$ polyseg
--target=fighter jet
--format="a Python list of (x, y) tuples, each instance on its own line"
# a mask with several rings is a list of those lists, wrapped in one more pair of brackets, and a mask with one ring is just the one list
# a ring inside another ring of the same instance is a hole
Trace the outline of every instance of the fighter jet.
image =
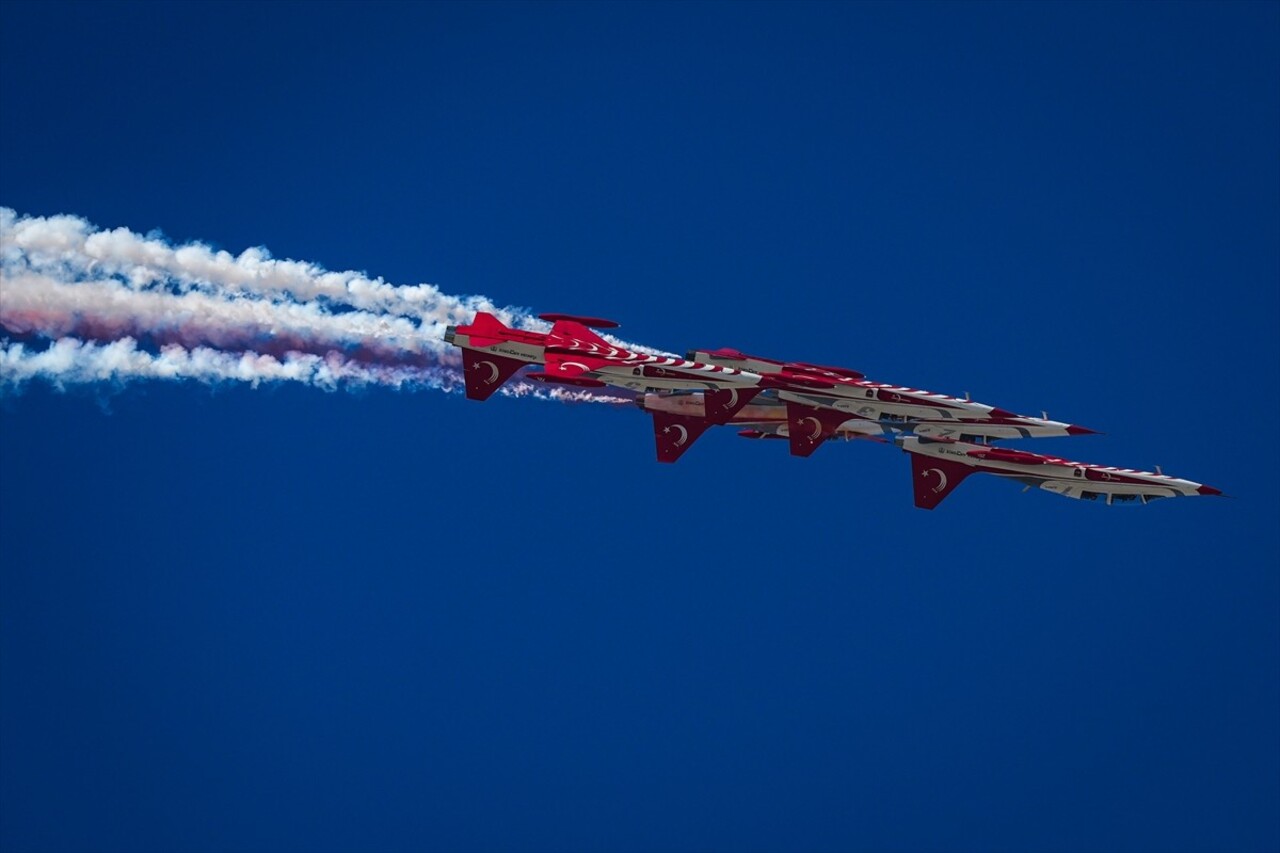
[[(998, 408), (929, 392), (871, 382), (858, 371), (799, 362), (784, 362), (745, 355), (735, 350), (695, 351), (682, 359), (627, 350), (590, 330), (616, 328), (614, 320), (561, 314), (542, 314), (540, 318), (554, 324), (548, 333), (510, 328), (488, 312), (479, 312), (471, 325), (447, 327), (445, 341), (462, 349), (466, 396), (483, 401), (525, 366), (544, 365), (545, 369), (524, 374), (531, 380), (584, 387), (612, 386), (642, 393), (697, 391), (701, 409), (696, 415), (685, 400), (666, 408), (655, 402), (645, 407), (653, 413), (658, 460), (674, 463), (709, 427), (742, 420), (737, 414), (763, 391), (772, 407), (757, 433), (788, 438), (793, 455), (808, 456), (821, 444), (836, 435), (893, 434), (906, 430), (926, 436), (1003, 438), (1084, 434), (1092, 430), (1043, 418), (1020, 416)], [(774, 423), (785, 411), (785, 427)], [(864, 421), (867, 425), (851, 426), (851, 421)]]
[(1005, 409), (947, 395), (868, 380), (860, 371), (795, 362), (783, 362), (744, 354), (732, 349), (690, 352), (687, 358), (748, 370), (772, 370), (786, 375), (794, 371), (828, 384), (828, 388), (779, 389), (777, 398), (786, 404), (788, 435), (793, 455), (808, 456), (854, 417), (879, 424), (886, 436), (907, 430), (917, 435), (944, 438), (1027, 438), (1093, 434), (1095, 430), (1042, 417), (1021, 416)]
[[(725, 424), (740, 427), (739, 435), (746, 438), (789, 440), (790, 428), (787, 419), (787, 406), (770, 393), (757, 396), (728, 419), (713, 419), (706, 416), (706, 400), (709, 395), (697, 392), (682, 392), (664, 393), (649, 392), (637, 397), (636, 404), (643, 410), (652, 414), (658, 460), (673, 463), (711, 426)], [(841, 422), (827, 439), (832, 440), (839, 438), (846, 440), (865, 439), (883, 443), (884, 429), (877, 423), (866, 419), (840, 417)]]
[(472, 324), (447, 327), (445, 341), (461, 348), (467, 397), (483, 401), (524, 367), (543, 366), (543, 370), (524, 373), (527, 379), (584, 387), (612, 386), (639, 392), (638, 405), (652, 415), (658, 460), (673, 463), (712, 425), (734, 424), (746, 438), (788, 440), (793, 455), (808, 456), (822, 443), (836, 438), (893, 441), (911, 457), (916, 506), (932, 510), (959, 482), (977, 470), (1068, 497), (1114, 504), (1145, 503), (1164, 497), (1222, 494), (1213, 487), (1156, 473), (1073, 462), (1061, 458), (998, 447), (992, 443), (1001, 439), (1089, 434), (1092, 430), (1043, 417), (1035, 418), (965, 399), (867, 380), (859, 371), (799, 362), (784, 362), (745, 355), (735, 350), (691, 351), (685, 359), (630, 350), (591, 331), (617, 327), (611, 320), (559, 314), (539, 315), (553, 325), (547, 333), (509, 328), (491, 314), (479, 312)]
[(897, 438), (897, 444), (911, 459), (915, 506), (932, 510), (961, 482), (972, 473), (981, 472), (1023, 483), (1027, 490), (1034, 487), (1069, 498), (1102, 502), (1108, 505), (1147, 503), (1158, 498), (1204, 495), (1222, 495), (1221, 491), (1213, 487), (1163, 474), (1070, 461), (1057, 457), (969, 442), (905, 435)]
[[(465, 394), (470, 399), (485, 401), (523, 367), (545, 363), (545, 352), (550, 334), (508, 327), (489, 312), (478, 312), (471, 325), (447, 326), (444, 338), (445, 342), (460, 348), (462, 353)], [(566, 317), (583, 326), (593, 326), (597, 328), (614, 328), (619, 324), (602, 318)], [(553, 321), (561, 316), (548, 314), (541, 317)]]
[(705, 419), (712, 423), (725, 423), (763, 389), (826, 390), (833, 388), (832, 382), (790, 372), (768, 371), (761, 373), (667, 356), (633, 352), (608, 341), (590, 329), (616, 328), (618, 324), (609, 320), (561, 314), (542, 314), (539, 318), (554, 323), (549, 333), (509, 328), (491, 314), (480, 311), (471, 325), (447, 327), (445, 341), (462, 349), (466, 396), (484, 401), (521, 368), (531, 365), (543, 365), (545, 370), (526, 373), (526, 378), (542, 382), (587, 387), (612, 386), (636, 391), (663, 390), (697, 390), (705, 392)]

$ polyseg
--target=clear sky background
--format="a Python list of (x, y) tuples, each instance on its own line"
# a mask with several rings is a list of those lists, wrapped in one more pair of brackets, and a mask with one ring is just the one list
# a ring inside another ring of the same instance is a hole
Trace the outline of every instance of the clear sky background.
[(1280, 4), (739, 5), (277, 4), (0, 5), (0, 203), (33, 216), (72, 212), (99, 224), (305, 260), (530, 308), (614, 317), (627, 338), (678, 352), (702, 345), (857, 368), (872, 376), (1086, 425), (1107, 434), (1019, 445), (1101, 463), (1167, 470), (1235, 495), (1111, 509), (972, 477), (932, 514), (912, 507), (908, 459), (893, 447), (840, 443), (795, 460), (783, 445), (712, 431), (674, 467), (655, 463), (650, 423), (636, 410), (414, 393), (157, 384), (58, 392), (37, 384), (0, 402), (0, 846), (7, 850), (1275, 850), (1280, 847), (1280, 507), (1274, 433), (1280, 410)]

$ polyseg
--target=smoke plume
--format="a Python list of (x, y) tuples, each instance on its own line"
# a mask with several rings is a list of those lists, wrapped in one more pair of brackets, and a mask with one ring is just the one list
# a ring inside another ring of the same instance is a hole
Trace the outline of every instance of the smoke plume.
[[(11, 393), (37, 379), (59, 387), (89, 383), (120, 385), (143, 380), (262, 383), (297, 382), (328, 390), (369, 386), (456, 391), (462, 387), (459, 352), (442, 341), (446, 326), (470, 323), (477, 311), (488, 311), (513, 327), (545, 331), (548, 325), (521, 309), (499, 307), (483, 296), (451, 296), (428, 284), (396, 285), (355, 272), (333, 272), (307, 262), (273, 259), (264, 248), (250, 248), (237, 255), (197, 243), (176, 246), (157, 235), (141, 235), (123, 228), (101, 230), (77, 216), (24, 217), (0, 207), (0, 394)], [(540, 386), (517, 378), (502, 393), (566, 401), (627, 402), (624, 397)], [(641, 352), (654, 351), (618, 340), (619, 345)]]

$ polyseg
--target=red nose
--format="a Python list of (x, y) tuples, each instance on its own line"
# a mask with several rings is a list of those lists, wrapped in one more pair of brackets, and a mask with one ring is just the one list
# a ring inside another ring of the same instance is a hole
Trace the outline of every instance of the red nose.
[(1222, 495), (1222, 493), (1219, 489), (1206, 485), (1202, 485), (1198, 487), (1197, 492), (1202, 495)]

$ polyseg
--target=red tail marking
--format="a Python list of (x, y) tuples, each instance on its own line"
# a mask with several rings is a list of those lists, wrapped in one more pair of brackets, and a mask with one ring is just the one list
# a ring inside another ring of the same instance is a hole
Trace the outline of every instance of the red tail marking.
[(604, 382), (587, 376), (587, 374), (606, 364), (605, 360), (583, 355), (569, 354), (559, 351), (554, 351), (549, 348), (545, 354), (545, 372), (533, 372), (528, 374), (529, 378), (542, 382), (572, 385), (583, 387), (604, 387)]
[(932, 510), (962, 481), (974, 471), (972, 467), (950, 460), (910, 452), (915, 505), (919, 508)]
[(658, 461), (668, 463), (674, 463), (713, 423), (707, 419), (661, 412), (654, 412), (654, 430)]
[(792, 455), (806, 457), (812, 454), (816, 448), (832, 436), (840, 425), (854, 416), (831, 409), (807, 406), (788, 401), (786, 405), (790, 446)]
[(725, 424), (731, 421), (734, 415), (754, 399), (761, 389), (757, 388), (748, 389), (729, 389), (704, 392), (704, 411), (707, 418), (717, 424)]
[(513, 358), (463, 349), (463, 367), (466, 397), (475, 400), (486, 400), (526, 363)]

